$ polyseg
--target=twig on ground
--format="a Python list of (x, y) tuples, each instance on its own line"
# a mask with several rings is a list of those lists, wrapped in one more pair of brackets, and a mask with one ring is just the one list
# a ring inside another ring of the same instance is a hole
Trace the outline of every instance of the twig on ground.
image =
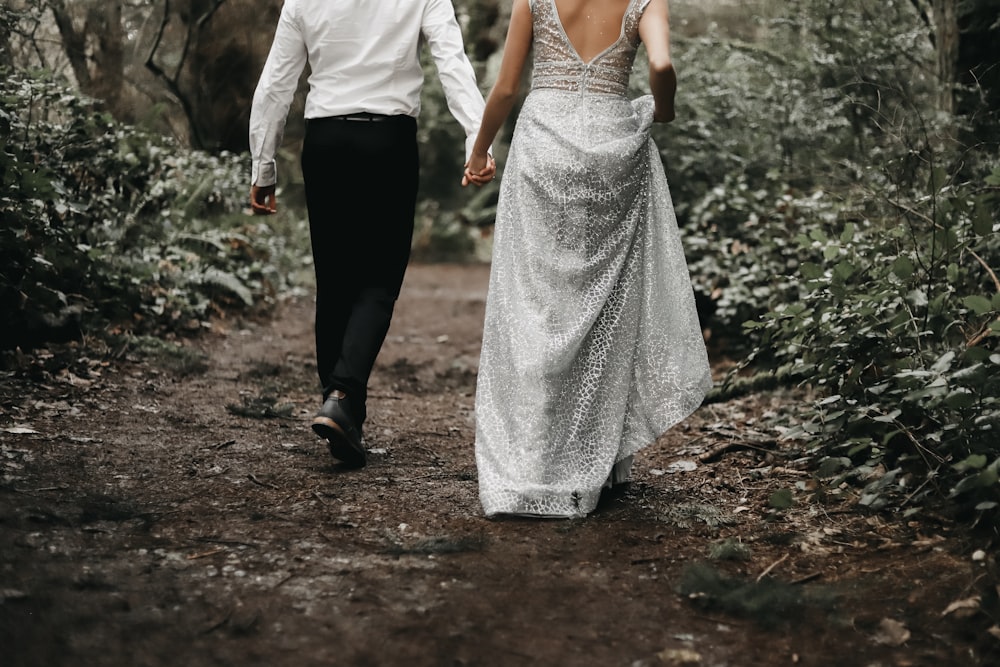
[(230, 609), (221, 619), (212, 624), (202, 631), (202, 634), (209, 634), (220, 628), (226, 624), (232, 616), (234, 610)]
[(802, 584), (819, 578), (823, 576), (823, 572), (818, 571), (800, 577), (789, 582), (794, 585)]
[(224, 553), (226, 549), (222, 547), (218, 547), (213, 549), (199, 553), (193, 554), (187, 556), (187, 560), (194, 560), (215, 555), (220, 553)]
[(254, 483), (260, 486), (269, 488), (277, 490), (280, 490), (279, 487), (271, 483), (262, 481), (258, 479), (253, 473), (247, 475), (248, 479)]
[(785, 554), (784, 556), (767, 567), (756, 579), (756, 583), (758, 583), (773, 570), (779, 565), (783, 562), (789, 558), (789, 554)]
[(774, 450), (766, 448), (765, 445), (776, 446), (777, 441), (773, 439), (769, 439), (751, 443), (744, 441), (732, 441), (721, 443), (712, 447), (704, 453), (698, 456), (699, 463), (708, 463), (716, 461), (721, 458), (723, 454), (740, 449), (750, 449), (769, 454), (776, 454)]
[(258, 545), (250, 543), (232, 540), (228, 540), (206, 537), (200, 537), (195, 539), (200, 542), (219, 544), (229, 546), (242, 546), (254, 548), (258, 548)]

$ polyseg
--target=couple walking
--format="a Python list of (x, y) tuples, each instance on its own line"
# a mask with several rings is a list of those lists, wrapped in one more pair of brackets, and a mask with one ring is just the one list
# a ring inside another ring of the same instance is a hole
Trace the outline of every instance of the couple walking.
[[(417, 49), (426, 40), (451, 111), (468, 134), (463, 184), (482, 185), (495, 177), (490, 145), (511, 111), (529, 53), (533, 51), (532, 87), (520, 111), (501, 186), (476, 398), (476, 454), (481, 502), (486, 515), (581, 517), (594, 509), (603, 488), (627, 480), (633, 455), (699, 406), (711, 380), (684, 256), (659, 153), (649, 137), (651, 123), (672, 121), (676, 80), (670, 59), (667, 0), (514, 0), (500, 73), (484, 106), (449, 0), (286, 0), (252, 107), (250, 137), (253, 164), (251, 202), (256, 212), (274, 212), (275, 154), (299, 74), (307, 62), (311, 68), (302, 161), (317, 283), (316, 326), (317, 361), (325, 400), (312, 425), (329, 443), (332, 456), (355, 468), (366, 464), (361, 429), (366, 417), (366, 384), (387, 330), (409, 256), (417, 183), (416, 120), (422, 76)], [(649, 57), (651, 94), (631, 101), (625, 97), (638, 43), (643, 42)]]

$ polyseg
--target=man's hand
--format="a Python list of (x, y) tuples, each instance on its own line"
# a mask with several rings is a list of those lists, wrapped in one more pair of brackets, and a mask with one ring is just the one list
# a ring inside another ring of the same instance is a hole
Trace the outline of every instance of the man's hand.
[(255, 185), (251, 186), (250, 195), (251, 210), (254, 215), (268, 215), (276, 213), (276, 186), (274, 184), (266, 186), (259, 186)]
[(462, 180), (462, 186), (464, 187), (471, 183), (476, 185), (481, 186), (495, 179), (496, 165), (495, 161), (491, 155), (487, 154), (485, 157), (473, 155), (466, 164)]

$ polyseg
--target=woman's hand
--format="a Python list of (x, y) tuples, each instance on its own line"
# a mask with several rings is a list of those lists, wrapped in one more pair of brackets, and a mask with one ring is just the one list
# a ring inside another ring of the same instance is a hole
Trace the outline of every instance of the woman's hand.
[(482, 155), (477, 155), (474, 153), (466, 164), (462, 180), (462, 186), (464, 187), (471, 183), (476, 185), (481, 186), (495, 179), (496, 165), (492, 156), (488, 154)]
[(255, 215), (268, 215), (276, 213), (276, 187), (274, 184), (266, 186), (251, 185), (250, 200), (252, 213)]
[(672, 122), (675, 118), (675, 112), (673, 108), (662, 110), (658, 107), (654, 110), (653, 121), (659, 123), (667, 123)]

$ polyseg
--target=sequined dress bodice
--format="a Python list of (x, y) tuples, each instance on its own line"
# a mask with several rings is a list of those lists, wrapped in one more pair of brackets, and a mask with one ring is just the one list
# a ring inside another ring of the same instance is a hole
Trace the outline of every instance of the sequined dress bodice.
[(631, 70), (639, 43), (638, 26), (643, 9), (649, 0), (632, 0), (625, 11), (618, 40), (588, 62), (584, 62), (571, 43), (560, 20), (554, 0), (531, 0), (534, 37), (534, 65), (532, 81), (532, 89), (550, 88), (574, 92), (578, 91), (601, 94), (626, 95)]

